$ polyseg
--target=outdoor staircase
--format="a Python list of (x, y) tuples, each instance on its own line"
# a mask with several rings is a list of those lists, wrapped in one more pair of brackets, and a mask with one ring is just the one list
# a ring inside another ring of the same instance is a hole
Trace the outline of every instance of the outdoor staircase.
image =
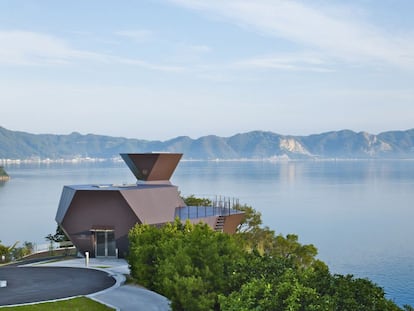
[(223, 216), (218, 216), (215, 226), (215, 231), (223, 232), (224, 225), (225, 221), (225, 217)]

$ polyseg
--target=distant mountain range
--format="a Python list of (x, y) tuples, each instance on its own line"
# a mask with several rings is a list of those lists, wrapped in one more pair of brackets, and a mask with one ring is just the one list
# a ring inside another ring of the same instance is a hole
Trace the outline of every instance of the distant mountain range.
[(116, 157), (121, 153), (144, 152), (178, 152), (184, 154), (184, 159), (209, 160), (218, 159), (297, 159), (332, 158), (350, 159), (385, 158), (409, 158), (414, 159), (414, 129), (403, 131), (389, 131), (375, 135), (364, 132), (354, 132), (350, 130), (341, 130), (306, 136), (300, 136), (282, 135), (270, 132), (260, 131), (254, 131), (235, 135), (230, 137), (206, 136), (195, 139), (185, 136), (181, 136), (165, 141), (154, 141), (97, 135), (92, 134), (82, 135), (75, 132), (68, 135), (34, 134), (10, 130), (0, 127), (0, 159), (70, 159), (79, 157), (84, 158), (111, 158)]

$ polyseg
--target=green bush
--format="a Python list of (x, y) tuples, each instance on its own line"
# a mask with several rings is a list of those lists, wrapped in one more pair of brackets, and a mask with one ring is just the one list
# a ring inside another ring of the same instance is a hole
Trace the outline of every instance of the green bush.
[[(128, 258), (131, 269), (131, 276), (140, 284), (169, 298), (173, 310), (199, 311), (208, 310), (237, 311), (241, 310), (338, 311), (394, 311), (403, 310), (391, 301), (386, 299), (383, 289), (368, 280), (355, 278), (350, 275), (332, 275), (326, 265), (321, 261), (316, 259), (317, 249), (312, 245), (300, 245), (297, 235), (277, 235), (267, 228), (261, 228), (260, 215), (248, 206), (249, 211), (239, 233), (232, 235), (214, 231), (204, 223), (193, 225), (188, 221), (183, 225), (178, 219), (174, 223), (158, 228), (147, 225), (137, 225), (129, 232), (130, 250)], [(411, 310), (409, 306), (405, 306), (405, 310)]]

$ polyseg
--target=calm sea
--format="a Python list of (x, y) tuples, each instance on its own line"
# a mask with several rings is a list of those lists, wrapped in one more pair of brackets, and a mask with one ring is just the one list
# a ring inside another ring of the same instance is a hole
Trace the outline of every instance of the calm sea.
[[(306, 161), (294, 162), (181, 162), (171, 181), (178, 186), (183, 195), (213, 196), (220, 195), (237, 198), (261, 212), (264, 224), (282, 234), (298, 233), (301, 243), (313, 243), (319, 250), (319, 258), (328, 264), (332, 272), (367, 277), (386, 289), (387, 296), (399, 304), (414, 304), (414, 161)], [(13, 177), (8, 183), (0, 183), (0, 239), (6, 246), (20, 240), (38, 243), (45, 243), (44, 237), (57, 229), (54, 219), (62, 188), (65, 184), (102, 183), (130, 183), (136, 180), (123, 163), (104, 163), (7, 165), (6, 170)]]

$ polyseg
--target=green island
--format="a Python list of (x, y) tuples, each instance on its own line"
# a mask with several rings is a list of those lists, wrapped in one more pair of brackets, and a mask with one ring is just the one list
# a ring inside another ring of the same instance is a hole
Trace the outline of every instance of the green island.
[(0, 166), (0, 181), (6, 181), (10, 179), (10, 177), (4, 169), (4, 167)]

